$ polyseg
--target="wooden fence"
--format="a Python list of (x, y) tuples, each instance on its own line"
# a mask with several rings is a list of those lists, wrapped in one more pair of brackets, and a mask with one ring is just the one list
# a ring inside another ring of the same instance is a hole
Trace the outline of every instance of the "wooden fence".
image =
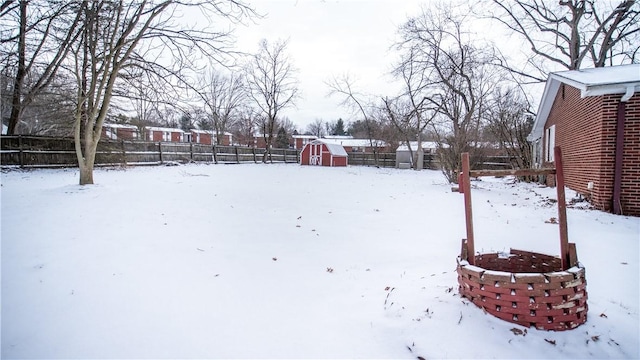
[[(261, 162), (266, 149), (232, 146), (215, 146), (192, 143), (130, 141), (103, 140), (98, 143), (95, 165), (100, 166), (129, 165), (151, 165), (175, 162), (199, 162), (232, 163)], [(1, 136), (0, 141), (0, 148), (1, 166), (6, 167), (74, 167), (78, 166), (73, 138), (55, 138), (51, 137), (18, 135), (16, 136)], [(273, 149), (266, 161), (276, 163), (298, 163), (299, 151), (292, 149)]]
[[(240, 146), (215, 146), (192, 143), (103, 140), (98, 143), (95, 166), (152, 165), (174, 162), (208, 162), (230, 164), (261, 162), (266, 149)], [(0, 164), (4, 167), (39, 168), (46, 167), (78, 167), (73, 138), (62, 138), (24, 135), (4, 136), (0, 136)], [(373, 153), (351, 152), (348, 161), (349, 165), (374, 166), (391, 168), (396, 167), (396, 153)], [(267, 161), (275, 163), (299, 163), (300, 151), (293, 149), (272, 149)], [(495, 156), (486, 159), (485, 168), (494, 168), (501, 169), (510, 168), (510, 158)], [(425, 153), (423, 169), (440, 169), (437, 157)]]

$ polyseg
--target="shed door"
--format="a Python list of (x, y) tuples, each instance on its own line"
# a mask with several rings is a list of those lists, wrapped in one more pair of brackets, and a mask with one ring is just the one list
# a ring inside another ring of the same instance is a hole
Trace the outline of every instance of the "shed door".
[(312, 144), (310, 149), (310, 165), (322, 165), (322, 144)]

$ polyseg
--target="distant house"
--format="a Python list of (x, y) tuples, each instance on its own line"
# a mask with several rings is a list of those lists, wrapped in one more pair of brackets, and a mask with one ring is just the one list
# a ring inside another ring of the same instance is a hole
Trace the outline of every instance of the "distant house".
[(322, 140), (313, 140), (305, 145), (301, 152), (300, 159), (301, 165), (330, 166), (347, 166), (348, 162), (348, 155), (344, 148), (340, 145), (327, 143)]
[[(190, 132), (190, 142), (201, 144), (210, 145), (216, 143), (216, 136), (214, 131), (210, 130), (204, 130), (192, 129)], [(230, 146), (233, 142), (233, 135), (227, 131), (222, 134), (222, 142), (218, 145)]]
[[(406, 142), (400, 145), (396, 150), (396, 168), (410, 168), (412, 163), (412, 159), (416, 159), (417, 154), (418, 141), (411, 141), (408, 146)], [(422, 141), (421, 147), (422, 145), (423, 154), (427, 154), (432, 155), (436, 153), (438, 144), (436, 142), (428, 141)]]
[(175, 128), (153, 127), (146, 127), (145, 130), (148, 135), (147, 140), (157, 142), (183, 142), (185, 137), (185, 133), (183, 130)]
[(344, 147), (345, 151), (350, 152), (373, 152), (375, 148), (376, 152), (382, 152), (388, 149), (388, 144), (382, 140), (354, 139), (350, 137), (344, 136), (346, 137), (325, 137), (321, 139), (324, 143), (330, 144), (339, 145)]
[[(232, 133), (228, 132), (223, 132), (222, 134), (220, 143), (216, 145), (229, 146), (233, 144), (233, 137)], [(218, 143), (215, 140), (215, 132), (214, 135), (214, 142)]]
[(534, 160), (538, 166), (554, 164), (554, 146), (560, 146), (562, 151), (566, 186), (587, 197), (596, 208), (620, 214), (640, 216), (640, 94), (640, 64), (568, 71), (552, 73), (547, 80), (533, 129), (528, 139), (534, 143)]
[(314, 135), (292, 135), (293, 143), (293, 148), (296, 149), (302, 149), (305, 145), (314, 140), (318, 139), (318, 137)]
[(190, 132), (190, 141), (194, 143), (208, 145), (212, 145), (212, 139), (213, 135), (212, 131), (208, 130), (191, 129)]
[(104, 123), (102, 129), (102, 138), (106, 139), (117, 140), (136, 140), (139, 138), (138, 133), (138, 128), (133, 125), (122, 124), (108, 123)]

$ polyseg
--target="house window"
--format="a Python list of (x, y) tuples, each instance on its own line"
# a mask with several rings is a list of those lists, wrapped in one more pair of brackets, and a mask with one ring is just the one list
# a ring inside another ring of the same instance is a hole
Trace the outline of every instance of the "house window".
[(553, 162), (554, 160), (555, 135), (555, 125), (551, 126), (545, 130), (545, 161), (548, 162)]

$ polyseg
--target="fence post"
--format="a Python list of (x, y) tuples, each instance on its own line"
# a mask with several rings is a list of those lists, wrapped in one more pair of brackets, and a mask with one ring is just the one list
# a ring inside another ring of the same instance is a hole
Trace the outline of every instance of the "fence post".
[(295, 151), (296, 151), (296, 163), (300, 163), (300, 157), (299, 159), (300, 154), (300, 150), (299, 152), (297, 148)]
[(214, 164), (218, 164), (216, 153), (216, 146), (214, 143), (212, 146), (212, 155), (214, 163)]
[(161, 164), (163, 164), (163, 160), (162, 147), (161, 142), (158, 142), (159, 155), (160, 163)]
[(22, 135), (18, 135), (19, 154), (19, 158), (20, 168), (23, 168), (24, 166), (24, 160), (23, 158), (24, 156), (22, 142)]
[(239, 165), (240, 163), (238, 148), (236, 145), (234, 148), (235, 149), (236, 161)]
[(193, 163), (193, 144), (192, 142), (188, 143), (190, 144), (190, 159)]
[(459, 177), (462, 181), (461, 185), (459, 180), (459, 186), (463, 191), (465, 207), (465, 215), (466, 225), (468, 258), (467, 260), (471, 265), (475, 265), (475, 250), (473, 226), (472, 205), (471, 197), (470, 174), (470, 168), (469, 153), (466, 152), (461, 154), (462, 160), (462, 176)]
[(287, 156), (286, 149), (283, 148), (283, 156), (284, 162), (286, 165), (287, 161)]
[(257, 163), (256, 152), (256, 148), (254, 147), (252, 147), (252, 151), (254, 163)]
[(124, 140), (121, 140), (122, 158), (122, 162), (124, 166), (127, 166), (126, 155), (125, 143)]
[(566, 270), (571, 266), (568, 238), (566, 204), (564, 176), (561, 147), (557, 146), (554, 149), (554, 156), (556, 168), (556, 186), (558, 205), (558, 218), (560, 237), (560, 246), (562, 270)]

